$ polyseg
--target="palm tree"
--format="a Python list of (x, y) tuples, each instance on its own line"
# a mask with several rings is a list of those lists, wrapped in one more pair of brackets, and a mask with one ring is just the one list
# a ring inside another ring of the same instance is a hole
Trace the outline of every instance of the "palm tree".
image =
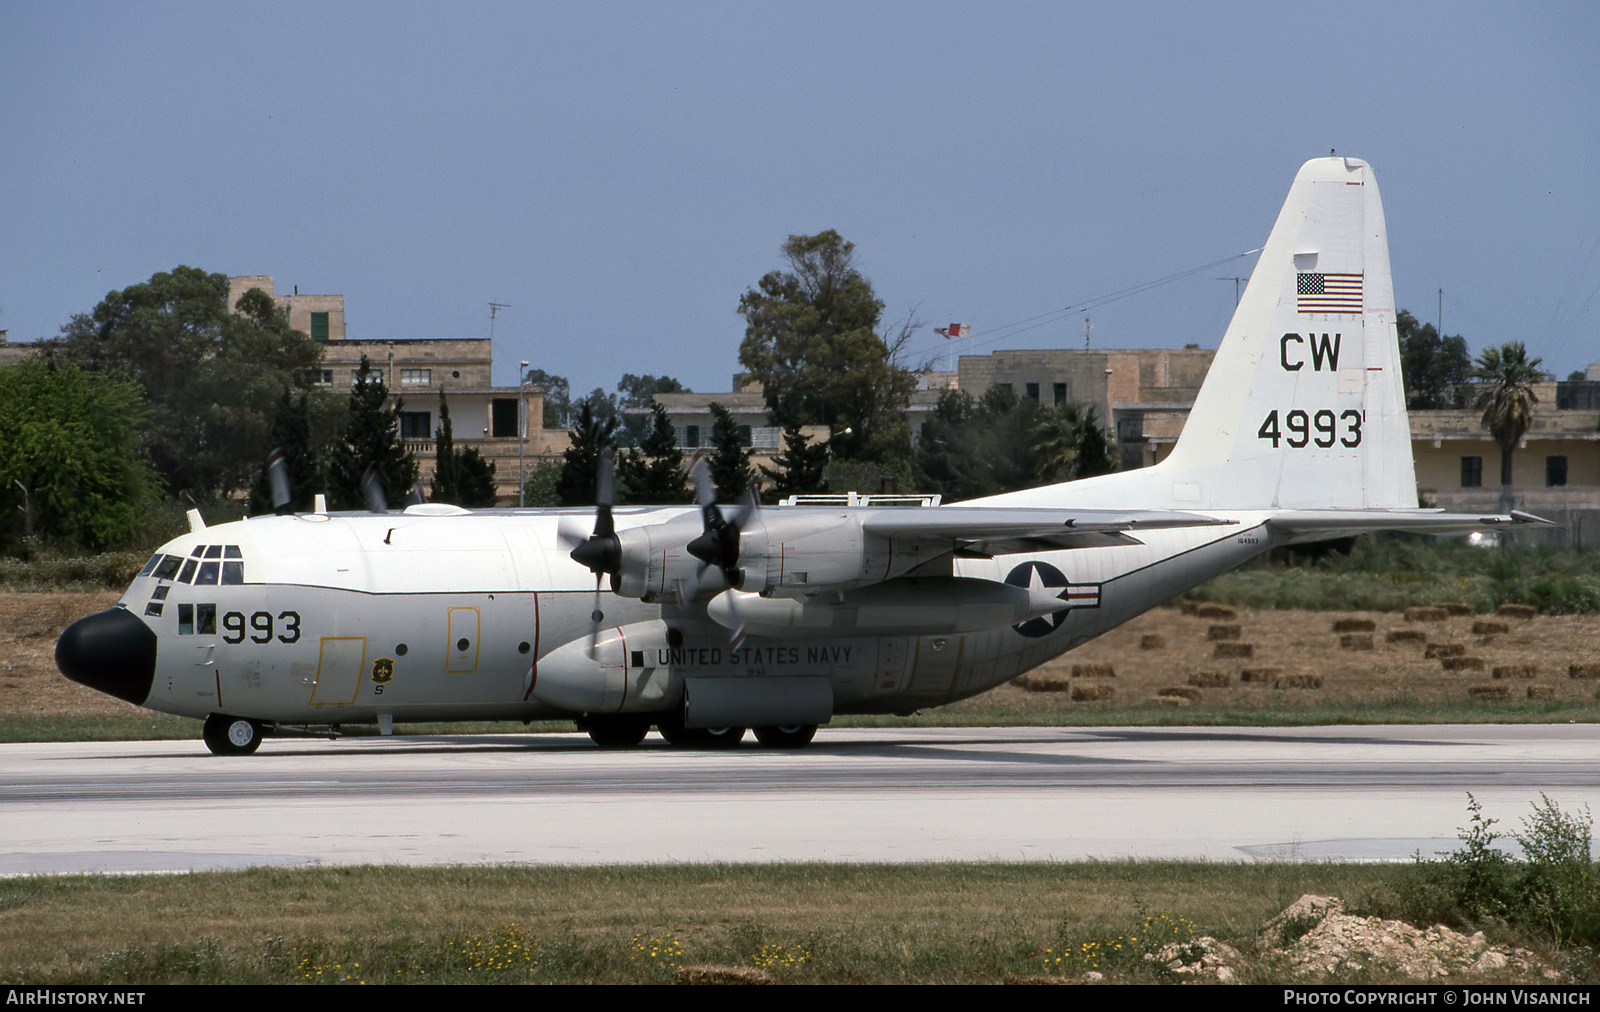
[(1511, 506), (1512, 456), (1517, 444), (1531, 427), (1533, 406), (1538, 402), (1531, 385), (1543, 378), (1539, 367), (1543, 359), (1528, 359), (1525, 347), (1521, 342), (1509, 342), (1498, 348), (1489, 347), (1479, 356), (1471, 375), (1485, 384), (1474, 408), (1483, 411), (1482, 422), (1501, 449), (1501, 508), (1508, 511)]

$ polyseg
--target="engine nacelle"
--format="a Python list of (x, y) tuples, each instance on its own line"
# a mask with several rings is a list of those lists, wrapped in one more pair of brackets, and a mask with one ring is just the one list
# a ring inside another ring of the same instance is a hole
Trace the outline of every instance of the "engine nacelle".
[(741, 589), (757, 594), (780, 590), (803, 592), (820, 588), (845, 588), (877, 582), (889, 576), (890, 545), (886, 539), (868, 537), (863, 530), (859, 516), (848, 511), (808, 510), (763, 512), (760, 523), (741, 533), (739, 564), (742, 571)]
[(670, 668), (656, 665), (667, 645), (667, 626), (658, 619), (624, 626), (602, 629), (593, 644), (588, 636), (575, 639), (539, 659), (533, 667), (532, 697), (550, 706), (577, 713), (600, 714), (655, 712), (675, 707), (682, 698), (682, 681), (674, 677)]
[(649, 601), (668, 599), (678, 594), (678, 583), (700, 594), (714, 594), (727, 587), (719, 569), (706, 566), (687, 552), (687, 544), (701, 532), (697, 518), (689, 517), (660, 524), (623, 530), (617, 533), (621, 564), (612, 584), (613, 591), (622, 596)]

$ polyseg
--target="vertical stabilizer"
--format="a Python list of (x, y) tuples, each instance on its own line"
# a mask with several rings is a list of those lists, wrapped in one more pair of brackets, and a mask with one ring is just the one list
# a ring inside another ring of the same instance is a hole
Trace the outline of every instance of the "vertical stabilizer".
[(1401, 508), (1417, 506), (1409, 427), (1405, 411), (1384, 216), (1372, 168), (1358, 159), (1330, 157), (1308, 161), (1299, 171), (1172, 454), (1159, 470), (1172, 473), (1174, 505), (1252, 508), (1380, 507)]
[(985, 502), (1014, 505), (1065, 506), (1119, 503), (1149, 508), (1220, 509), (1413, 508), (1417, 505), (1408, 419), (1406, 415), (1384, 217), (1374, 174), (1367, 164), (1354, 158), (1328, 157), (1305, 162), (1296, 177), (1170, 457), (1153, 467), (993, 497)]

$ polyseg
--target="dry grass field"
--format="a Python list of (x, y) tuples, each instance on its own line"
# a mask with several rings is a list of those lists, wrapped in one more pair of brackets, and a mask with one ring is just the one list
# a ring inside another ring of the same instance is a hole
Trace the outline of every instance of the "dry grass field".
[[(1190, 604), (1151, 612), (997, 690), (953, 706), (923, 712), (918, 723), (958, 723), (1233, 722), (1252, 710), (1270, 714), (1269, 723), (1300, 711), (1311, 722), (1342, 719), (1439, 720), (1480, 719), (1600, 719), (1600, 616), (1510, 616), (1411, 610), (1407, 613), (1268, 611)], [(151, 713), (69, 682), (57, 673), (53, 660), (54, 640), (71, 620), (113, 605), (118, 594), (103, 592), (0, 592), (0, 739), (39, 738), (41, 731), (6, 734), (6, 727), (62, 721), (76, 726), (68, 737), (186, 737), (198, 734), (196, 723)], [(1338, 715), (1327, 708), (1388, 706), (1403, 707), (1391, 716)], [(1428, 707), (1445, 707), (1430, 717)]]

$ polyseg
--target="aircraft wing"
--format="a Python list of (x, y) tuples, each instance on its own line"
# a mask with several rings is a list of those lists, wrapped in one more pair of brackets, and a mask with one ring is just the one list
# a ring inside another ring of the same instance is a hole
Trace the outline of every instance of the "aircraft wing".
[(1451, 513), (1433, 509), (1403, 509), (1329, 510), (1303, 509), (1276, 513), (1268, 522), (1269, 527), (1296, 537), (1335, 536), (1380, 530), (1404, 531), (1427, 534), (1463, 533), (1478, 530), (1499, 530), (1551, 526), (1552, 522), (1521, 511), (1513, 511), (1508, 515)]
[(1072, 510), (951, 506), (932, 509), (877, 509), (862, 520), (864, 534), (891, 539), (900, 546), (913, 541), (932, 551), (954, 551), (967, 556), (990, 556), (1026, 552), (1138, 543), (1132, 531), (1231, 525), (1234, 521), (1175, 511)]

